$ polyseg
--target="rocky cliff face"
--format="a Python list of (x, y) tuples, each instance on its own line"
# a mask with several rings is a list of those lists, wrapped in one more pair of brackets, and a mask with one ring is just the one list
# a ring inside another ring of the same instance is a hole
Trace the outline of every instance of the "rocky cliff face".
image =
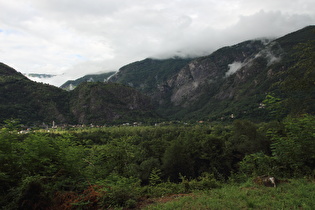
[[(277, 41), (273, 41), (254, 54), (246, 58), (242, 61), (235, 61), (231, 64), (229, 64), (229, 70), (225, 74), (225, 80), (222, 85), (218, 92), (215, 96), (216, 99), (223, 100), (227, 99), (240, 98), (243, 93), (239, 91), (240, 87), (244, 88), (243, 83), (248, 85), (246, 92), (248, 93), (252, 90), (256, 90), (259, 85), (267, 79), (272, 79), (273, 71), (271, 66), (280, 62), (285, 53)], [(260, 74), (263, 78), (259, 77)]]
[(80, 85), (72, 92), (70, 102), (70, 108), (71, 112), (78, 123), (83, 124), (89, 123), (102, 124), (119, 120), (132, 121), (142, 120), (146, 117), (149, 118), (155, 116), (150, 102), (150, 99), (134, 89), (126, 86), (117, 84), (91, 83), (84, 83)]
[(203, 89), (216, 89), (226, 78), (228, 76), (239, 70), (243, 63), (247, 63), (257, 55), (264, 47), (264, 42), (260, 41), (248, 41), (234, 46), (223, 48), (208, 56), (194, 60), (187, 65), (175, 76), (169, 81), (170, 88), (172, 88), (171, 102), (176, 106), (180, 105), (181, 106), (186, 107), (199, 98), (204, 93)]
[[(247, 41), (233, 46), (222, 48), (208, 56), (203, 57), (191, 60), (180, 68), (165, 77), (165, 79), (158, 82), (156, 81), (151, 81), (150, 86), (144, 82), (147, 78), (145, 75), (144, 80), (136, 80), (139, 84), (134, 87), (151, 97), (153, 101), (161, 107), (170, 108), (169, 106), (187, 108), (193, 106), (197, 103), (204, 105), (212, 98), (221, 99), (232, 98), (234, 94), (234, 89), (230, 87), (226, 87), (226, 90), (220, 89), (227, 79), (237, 72), (237, 77), (241, 80), (246, 80), (245, 73), (240, 73), (239, 70), (245, 66), (249, 66), (262, 50), (266, 48), (267, 40), (256, 40), (252, 41)], [(137, 66), (134, 66), (133, 70), (129, 70), (128, 68), (123, 68), (113, 77), (112, 81), (130, 85), (130, 78), (136, 74), (140, 74), (137, 70)], [(156, 78), (158, 77), (159, 71), (151, 71), (151, 77)], [(152, 68), (149, 63), (147, 69)], [(209, 100), (200, 100), (205, 97)], [(143, 87), (148, 87), (146, 92)], [(234, 81), (235, 84), (241, 81)], [(144, 68), (141, 72), (145, 72)]]
[(162, 60), (147, 58), (147, 59), (140, 61), (135, 62), (122, 67), (114, 76), (109, 79), (109, 82), (118, 83), (124, 84), (135, 88), (150, 97), (155, 104), (160, 105), (168, 102), (169, 98), (170, 90), (169, 79), (178, 74), (179, 71), (193, 59), (186, 58), (188, 59), (180, 58), (173, 58)]
[[(259, 107), (259, 105), (265, 97), (267, 92), (271, 91), (275, 88), (275, 84), (283, 80), (283, 73), (293, 66), (295, 61), (291, 59), (295, 52), (295, 47), (300, 43), (304, 43), (314, 39), (314, 25), (272, 41), (270, 40), (257, 40), (247, 41), (233, 46), (221, 48), (208, 56), (197, 58), (192, 60), (180, 68), (168, 75), (164, 80), (159, 82), (152, 80), (150, 86), (145, 83), (147, 76), (132, 79), (139, 82), (134, 87), (151, 97), (157, 105), (160, 114), (173, 117), (179, 119), (186, 118), (190, 119), (195, 118), (209, 118), (213, 119), (224, 118), (231, 115), (241, 117), (264, 117), (265, 113)], [(127, 69), (120, 71), (116, 74), (115, 81), (128, 85), (129, 78), (136, 75), (135, 73), (148, 72), (151, 67), (148, 65), (140, 71), (136, 67), (131, 70)], [(158, 78), (159, 71), (152, 72), (151, 77)], [(143, 87), (149, 87), (146, 91)]]

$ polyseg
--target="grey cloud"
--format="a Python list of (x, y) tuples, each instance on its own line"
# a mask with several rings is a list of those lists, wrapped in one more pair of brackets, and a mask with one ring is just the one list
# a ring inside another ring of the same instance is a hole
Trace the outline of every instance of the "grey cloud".
[(210, 0), (159, 0), (96, 0), (92, 1), (84, 0), (58, 0), (52, 1), (44, 0), (14, 1), (0, 0), (0, 6), (2, 10), (0, 14), (0, 29), (6, 31), (15, 31), (10, 34), (0, 33), (0, 43), (3, 51), (0, 51), (1, 61), (13, 66), (24, 72), (49, 73), (54, 71), (63, 76), (59, 78), (58, 84), (64, 79), (95, 72), (102, 71), (116, 70), (120, 67), (131, 62), (149, 57), (165, 58), (176, 55), (183, 56), (195, 56), (206, 55), (223, 46), (235, 44), (242, 41), (263, 37), (277, 37), (315, 23), (315, 1), (311, 0), (288, 1), (284, 0), (266, 0), (262, 1), (254, 0), (224, 0), (220, 1)]
[(164, 46), (170, 46), (160, 50), (164, 54), (170, 54), (166, 51), (175, 52), (179, 49), (182, 54), (194, 56), (208, 54), (214, 50), (224, 46), (236, 44), (246, 40), (260, 38), (275, 38), (299, 29), (311, 24), (315, 21), (314, 17), (307, 15), (293, 15), (283, 14), (281, 11), (273, 12), (260, 11), (252, 15), (246, 16), (240, 16), (237, 23), (229, 27), (219, 30), (210, 26), (203, 30), (198, 31), (188, 30), (188, 35), (186, 34), (179, 35), (177, 40), (165, 40)]

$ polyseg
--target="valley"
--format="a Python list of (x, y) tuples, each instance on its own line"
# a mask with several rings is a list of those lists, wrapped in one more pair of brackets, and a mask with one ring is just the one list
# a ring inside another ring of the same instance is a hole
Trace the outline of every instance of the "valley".
[[(70, 81), (59, 87), (32, 81), (6, 64), (0, 62), (0, 209), (7, 209), (207, 209), (310, 209), (314, 208), (315, 135), (315, 26), (309, 26), (274, 40), (251, 40), (221, 48), (209, 55), (195, 58), (179, 58), (159, 59), (149, 58), (123, 66), (118, 71), (97, 75), (90, 75)], [(274, 180), (270, 188), (263, 180)]]

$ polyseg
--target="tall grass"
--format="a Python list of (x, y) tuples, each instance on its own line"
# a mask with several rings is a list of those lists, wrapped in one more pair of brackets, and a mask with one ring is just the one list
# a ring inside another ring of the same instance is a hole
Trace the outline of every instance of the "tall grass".
[(315, 209), (315, 183), (304, 180), (291, 180), (291, 183), (285, 183), (281, 184), (276, 188), (272, 188), (261, 186), (257, 186), (253, 184), (250, 187), (248, 184), (239, 186), (231, 185), (226, 185), (219, 189), (214, 189), (206, 191), (195, 192), (193, 196), (182, 197), (163, 204), (156, 204), (146, 207), (146, 209), (168, 209), (172, 210), (177, 209), (196, 209), (194, 210), (203, 209)]

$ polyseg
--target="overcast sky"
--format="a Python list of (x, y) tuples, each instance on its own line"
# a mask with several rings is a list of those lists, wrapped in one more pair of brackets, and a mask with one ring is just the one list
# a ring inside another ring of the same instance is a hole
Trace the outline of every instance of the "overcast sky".
[(196, 56), (208, 54), (221, 47), (250, 39), (265, 37), (278, 37), (315, 23), (315, 0), (309, 0), (159, 0), (0, 0), (0, 61), (23, 73), (42, 73), (63, 75), (47, 82), (59, 86), (69, 79), (75, 79), (86, 74), (116, 70), (129, 63), (149, 57), (164, 58), (176, 55), (181, 56)]

